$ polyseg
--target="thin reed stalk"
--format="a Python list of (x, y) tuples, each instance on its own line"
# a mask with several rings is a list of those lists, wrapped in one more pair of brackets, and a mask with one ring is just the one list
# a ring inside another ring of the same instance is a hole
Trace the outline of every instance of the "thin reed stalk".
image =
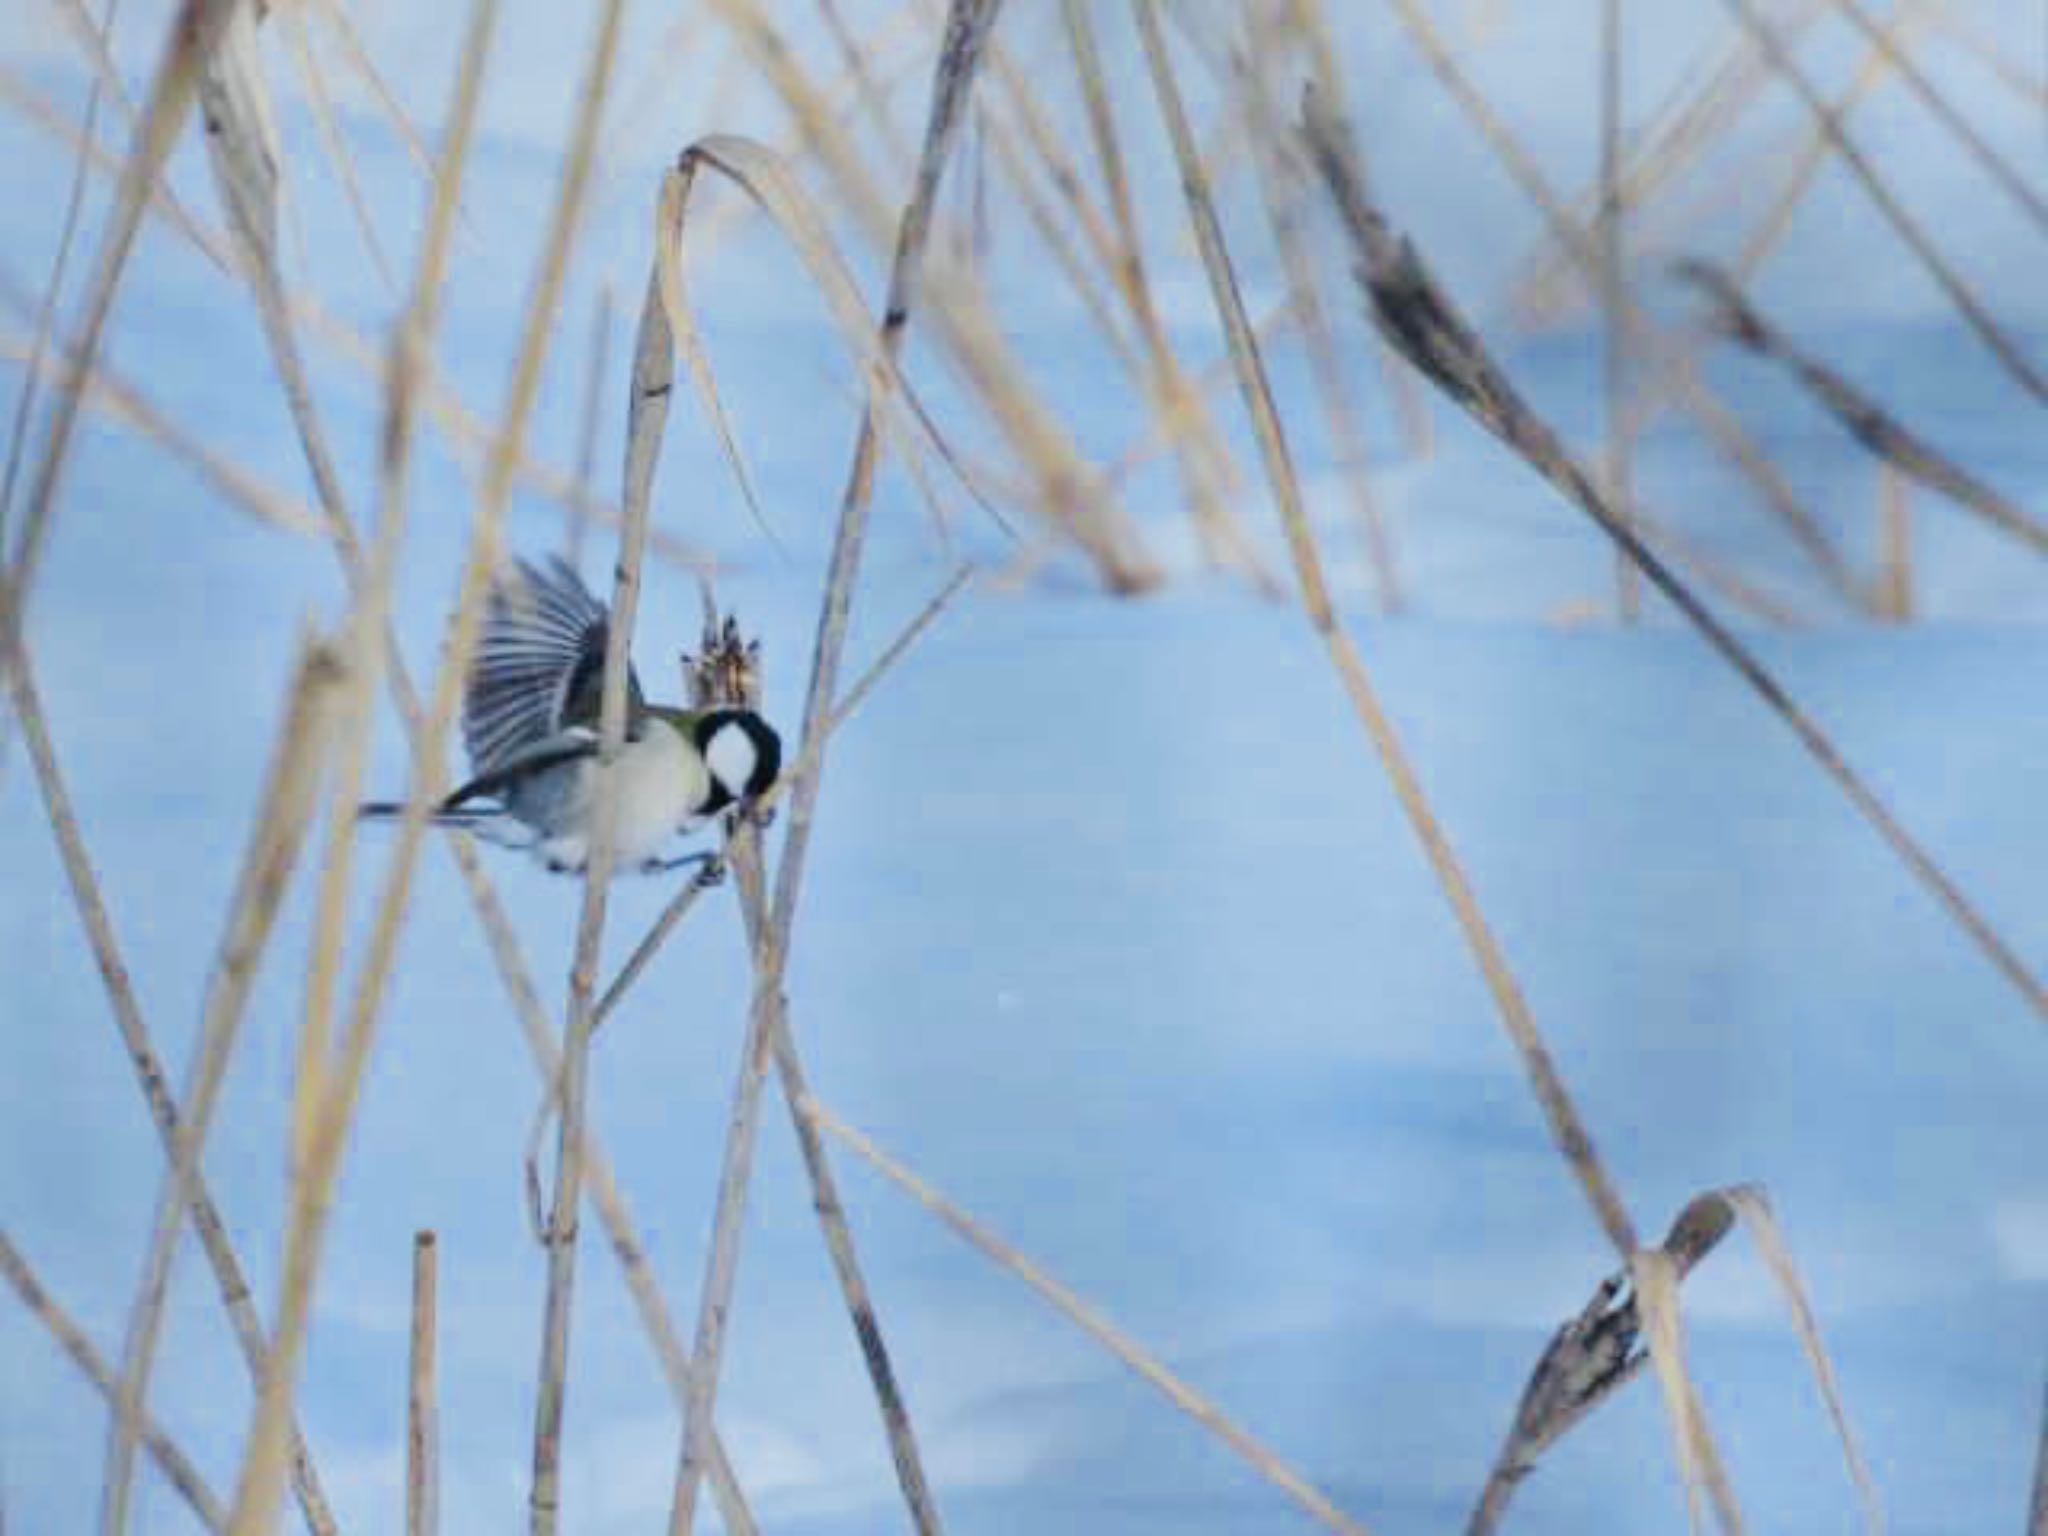
[(1618, 517), (1554, 434), (1520, 397), (1406, 241), (1396, 241), (1345, 165), (1343, 129), (1312, 101), (1304, 117), (1306, 130), (1356, 254), (1360, 278), (1376, 322), (1429, 379), (1560, 489), (1638, 564), (1644, 574), (1792, 731), (1821, 768), (2038, 1017), (2048, 1019), (2048, 990), (1765, 666)]
[(572, 512), (566, 536), (565, 557), (572, 566), (580, 566), (590, 521), (587, 506), (591, 493), (606, 381), (609, 377), (614, 300), (610, 282), (602, 287), (594, 309), (579, 431), (579, 447), (575, 474), (576, 482), (585, 499)]
[[(678, 1411), (687, 1398), (690, 1364), (646, 1255), (647, 1250), (602, 1148), (595, 1127), (586, 1127), (583, 1143), (584, 1182)], [(561, 1078), (561, 1060), (553, 1029), (508, 918), (471, 840), (458, 832), (446, 839), (525, 1042), (537, 1076), (548, 1093), (557, 1091)], [(708, 1474), (724, 1525), (730, 1536), (755, 1536), (757, 1529), (724, 1449), (714, 1429)]]
[[(236, 1502), (234, 1536), (254, 1536), (272, 1523), (276, 1500), (277, 1423), (292, 1397), (326, 1231), (328, 1208), (395, 955), (428, 811), (441, 771), (437, 756), (455, 710), (480, 627), (481, 601), (498, 556), (500, 519), (511, 487), (513, 452), (534, 403), (567, 257), (579, 224), (594, 143), (596, 115), (616, 50), (618, 7), (614, 2), (600, 19), (555, 206), (549, 222), (500, 430), (479, 488), (470, 553), (442, 670), (414, 764), (414, 793), (408, 801), (352, 996), (349, 1025), (336, 1060), (310, 1030), (302, 1031), (296, 1161), (276, 1347), (245, 1450)], [(465, 44), (453, 125), (437, 170), (435, 198), (412, 303), (392, 352), (382, 475), (386, 495), (369, 593), (357, 599), (358, 612), (383, 613), (390, 565), (408, 454), (416, 357), (423, 347), (473, 115), (475, 80), (496, 16), (491, 0), (479, 0)], [(382, 645), (364, 644), (371, 672), (379, 671)], [(339, 935), (326, 928), (317, 941), (331, 949)], [(361, 751), (360, 734), (346, 750)]]
[[(495, 447), (495, 428), (469, 405), (428, 359), (416, 386), (422, 407), (466, 466), (479, 475)], [(325, 307), (305, 289), (294, 289), (285, 296), (292, 320), (344, 362), (364, 374), (380, 378), (388, 363), (388, 349), (372, 343), (360, 330)], [(0, 68), (0, 105), (15, 109), (27, 122), (65, 146), (83, 152), (95, 173), (119, 176), (123, 162), (101, 146), (83, 139), (73, 121), (7, 69)], [(551, 501), (569, 515), (584, 514), (609, 529), (620, 527), (620, 512), (611, 502), (583, 493), (571, 472), (540, 460), (523, 443), (514, 449), (513, 484)], [(152, 192), (146, 212), (167, 220), (209, 263), (230, 274), (239, 273), (239, 261), (227, 236), (161, 196), (161, 186)], [(666, 530), (649, 529), (650, 551), (670, 564), (693, 570), (704, 566), (707, 556)]]
[(79, 326), (7, 567), (0, 575), (0, 673), (13, 673), (21, 640), (25, 607), (45, 547), (86, 382), (97, 361), (115, 299), (148, 200), (198, 88), (199, 77), (236, 12), (240, 0), (183, 0), (168, 29), (162, 57), (153, 75), (147, 104), (122, 169), (103, 231)]
[[(1403, 443), (1412, 456), (1423, 459), (1434, 453), (1434, 430), (1427, 393), (1391, 348), (1380, 342), (1374, 350), (1383, 384), (1392, 400)], [(1279, 0), (1286, 23), (1305, 47), (1318, 90), (1339, 107), (1345, 100), (1345, 72), (1340, 66), (1322, 0)], [(1362, 175), (1366, 164), (1362, 150), (1358, 162)]]
[[(1788, 156), (1782, 148), (1774, 147), (1768, 159), (1775, 166), (1790, 161), (1792, 165), (1771, 205), (1745, 239), (1732, 267), (1743, 282), (1751, 278), (1792, 225), (1793, 215), (1826, 164), (1832, 147), (1824, 127), (1817, 121), (1802, 127), (1804, 141), (1795, 156)], [(1844, 123), (1855, 108), (1889, 79), (1891, 68), (1884, 48), (1872, 44), (1861, 57), (1849, 83), (1830, 102), (1833, 120)], [(1887, 21), (1883, 38), (1895, 52), (1919, 26), (1931, 21), (1940, 8), (1938, 4), (1915, 5), (1914, 0), (1903, 0)], [(1747, 189), (1756, 171), (1746, 167), (1739, 187)]]
[(1337, 620), (1283, 427), (1249, 323), (1151, 0), (1133, 0), (1151, 80), (1175, 153), (1188, 212), (1239, 383), (1283, 523), (1309, 621), (1321, 639), (1427, 853), (1506, 1026), (1520, 1051), (1555, 1138), (1579, 1179), (1601, 1225), (1621, 1254), (1636, 1248), (1634, 1225), (1598, 1158), (1538, 1030), (1532, 1014), (1380, 703), (1357, 647)]
[[(1814, 517), (1736, 419), (1708, 389), (1687, 353), (1660, 335), (1651, 317), (1624, 292), (1622, 302), (1634, 353), (1655, 369), (1656, 382), (1673, 394), (1758, 491), (1801, 548), (1845, 599), (1859, 608), (1868, 608), (1869, 596)], [(1550, 234), (1595, 292), (1599, 292), (1599, 254), (1543, 174), (1534, 156), (1510, 131), (1452, 55), (1418, 0), (1391, 0), (1399, 16), (1430, 67), (1518, 185), (1542, 213)]]
[[(228, 504), (273, 527), (299, 536), (318, 534), (324, 525), (317, 514), (294, 495), (265, 481), (202, 442), (163, 415), (137, 389), (104, 363), (96, 368), (86, 388), (85, 405), (111, 420), (136, 430), (191, 467), (204, 482)], [(32, 365), (33, 344), (12, 333), (0, 333), (0, 356), (22, 364), (30, 379), (52, 373), (64, 366), (60, 356), (46, 355)], [(0, 301), (13, 307), (19, 296), (8, 279), (0, 276)], [(25, 378), (23, 394), (30, 392)]]
[(807, 1096), (797, 1104), (802, 1119), (844, 1145), (1000, 1267), (1007, 1270), (1106, 1349), (1177, 1408), (1223, 1442), (1265, 1480), (1273, 1484), (1324, 1527), (1348, 1536), (1371, 1536), (1363, 1522), (1345, 1513), (1301, 1474), (1097, 1310), (886, 1152), (817, 1099)]
[[(12, 702), (87, 940), (103, 982), (122, 1044), (136, 1075), (169, 1163), (177, 1159), (181, 1142), (179, 1112), (120, 950), (103, 892), (90, 859), (46, 723), (28, 649), (9, 678)], [(190, 1181), (193, 1222), (253, 1382), (260, 1384), (267, 1367), (269, 1350), (225, 1222), (203, 1178), (195, 1175)], [(295, 1490), (310, 1529), (318, 1536), (332, 1536), (333, 1520), (302, 1436), (294, 1423), (288, 1435)], [(123, 1434), (116, 1424), (109, 1436)]]
[(151, 1238), (129, 1313), (117, 1402), (102, 1487), (102, 1530), (117, 1534), (126, 1529), (135, 1457), (172, 1269), (186, 1214), (199, 1196), (198, 1170), (254, 981), (308, 833), (345, 677), (340, 655), (322, 644), (301, 643), (249, 844), (230, 904), (225, 929), (203, 1001), (197, 1047), (170, 1139), (168, 1164), (155, 1207)]
[(416, 1232), (413, 1245), (407, 1412), (406, 1536), (436, 1536), (439, 1526), (438, 1342), (438, 1249), (434, 1231)]
[(1661, 1387), (1687, 1501), (1689, 1526), (1695, 1533), (1701, 1529), (1699, 1501), (1703, 1489), (1711, 1501), (1722, 1536), (1743, 1536), (1745, 1526), (1726, 1469), (1706, 1428), (1704, 1409), (1686, 1363), (1683, 1320), (1678, 1298), (1678, 1278), (1673, 1258), (1661, 1250), (1649, 1249), (1630, 1255), (1629, 1270), (1650, 1363)]
[(1749, 0), (1723, 0), (1727, 8), (1747, 27), (1771, 65), (1810, 111), (1855, 179), (1899, 238), (1948, 297), (1969, 328), (2001, 364), (2010, 377), (2036, 399), (2048, 403), (2048, 378), (2029, 360), (2006, 330), (1991, 316), (1970, 285), (1950, 263), (1921, 224), (1903, 206), (1873, 162), (1863, 152), (1795, 59), (1779, 34)]
[[(53, 1298), (4, 1230), (0, 1230), (0, 1270), (23, 1304), (112, 1407), (118, 1390), (111, 1371), (85, 1332)], [(203, 1529), (217, 1535), (225, 1530), (226, 1512), (198, 1469), (158, 1423), (146, 1419), (140, 1429), (140, 1442)]]
[(1405, 604), (1385, 522), (1372, 489), (1365, 438), (1303, 222), (1309, 173), (1282, 127), (1274, 84), (1268, 77), (1273, 62), (1268, 52), (1252, 47), (1243, 57), (1241, 72), (1249, 109), (1247, 125), (1258, 164), (1257, 179), (1297, 324), (1304, 342), (1324, 422), (1358, 525), (1360, 540), (1373, 573), (1382, 610), (1397, 614)]
[(2048, 525), (1985, 484), (1956, 461), (1937, 451), (1838, 371), (1798, 345), (1750, 303), (1732, 278), (1710, 263), (1690, 260), (1678, 264), (1674, 272), (1702, 291), (1714, 305), (1713, 328), (1740, 345), (1785, 367), (1862, 446), (1902, 475), (1929, 487), (2040, 553), (2048, 555)]
[[(9, 430), (4, 471), (0, 469), (0, 549), (5, 547), (5, 537), (29, 426), (33, 417), (43, 365), (76, 236), (89, 169), (88, 157), (82, 145), (73, 151), (73, 162), (56, 252), (34, 313), (32, 340), (26, 354), (26, 370)], [(82, 140), (89, 141), (93, 134), (105, 84), (96, 78), (88, 92), (81, 128)], [(110, 27), (118, 8), (118, 0), (109, 0), (103, 28)]]
[(396, 298), (399, 285), (356, 174), (354, 159), (337, 125), (336, 112), (318, 59), (313, 50), (304, 6), (284, 6), (282, 20), (289, 35), (291, 51), (303, 82), (325, 156), (341, 184), (366, 251), (386, 293)]
[[(790, 814), (771, 905), (754, 950), (755, 983), (746, 1044), (722, 1161), (713, 1237), (700, 1294), (693, 1377), (669, 1523), (670, 1536), (688, 1536), (717, 1387), (758, 1117), (759, 1092), (774, 1039), (786, 1025), (785, 971), (824, 761), (830, 715), (837, 696), (837, 675), (864, 546), (880, 444), (880, 415), (885, 403), (871, 380), (835, 534), (806, 697), (802, 739), (790, 780)], [(929, 112), (913, 192), (900, 218), (878, 341), (891, 363), (899, 356), (911, 314), (938, 188), (1000, 0), (953, 0), (935, 68)]]
[[(1622, 122), (1622, 0), (1602, 0), (1601, 23), (1600, 153), (1599, 270), (1605, 320), (1602, 332), (1606, 487), (1622, 517), (1632, 522), (1631, 462), (1634, 412), (1629, 402), (1628, 336), (1625, 309), (1624, 204), (1620, 185)], [(1624, 623), (1635, 623), (1640, 616), (1640, 577), (1625, 554), (1615, 551), (1618, 610)]]
[[(1064, 426), (1025, 381), (1000, 322), (971, 284), (951, 282), (943, 268), (933, 266), (922, 274), (922, 286), (943, 299), (931, 306), (930, 321), (935, 335), (1030, 478), (1036, 512), (1087, 555), (1107, 586), (1120, 594), (1147, 591), (1163, 579), (1137, 527), (1079, 453)], [(803, 70), (793, 46), (751, 0), (712, 0), (713, 7), (799, 122), (806, 146), (819, 158), (833, 192), (846, 202), (861, 230), (880, 247), (895, 240), (895, 216), (868, 169), (853, 150), (824, 93)]]
[[(556, 1182), (547, 1229), (547, 1280), (534, 1436), (530, 1523), (534, 1536), (552, 1536), (558, 1523), (561, 1428), (565, 1408), (570, 1325), (581, 1206), (590, 1037), (596, 1021), (593, 1004), (610, 886), (616, 861), (618, 797), (604, 792), (596, 801), (569, 987), (560, 1084)], [(648, 519), (649, 489), (638, 458), (629, 454), (623, 507), (626, 521), (616, 562), (601, 686), (598, 772), (603, 781), (625, 743), (630, 646), (637, 611)], [(647, 355), (660, 311), (658, 280), (651, 281), (638, 347), (630, 415), (636, 418), (645, 403), (638, 360)], [(667, 337), (659, 337), (666, 370)], [(629, 423), (629, 444), (640, 437)]]

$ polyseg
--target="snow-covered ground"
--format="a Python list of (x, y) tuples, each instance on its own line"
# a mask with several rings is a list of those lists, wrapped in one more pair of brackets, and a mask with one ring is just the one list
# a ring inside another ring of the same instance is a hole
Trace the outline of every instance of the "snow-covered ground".
[[(1060, 562), (1029, 584), (978, 581), (835, 743), (790, 978), (794, 1024), (820, 1097), (1110, 1315), (1378, 1533), (1443, 1532), (1463, 1519), (1541, 1343), (1613, 1262), (1544, 1128), (1434, 881), (1307, 625), (1229, 580), (1192, 574), (1140, 603), (1103, 597)], [(1402, 619), (1378, 616), (1333, 483), (1317, 494), (1358, 641), (1610, 1167), (1647, 1232), (1706, 1186), (1767, 1185), (1805, 1275), (1895, 1531), (1936, 1536), (2021, 1529), (2048, 1350), (2048, 1033), (1735, 678), (1664, 614), (1641, 630), (1555, 624), (1610, 592), (1611, 557), (1572, 509), (1443, 409), (1434, 459), (1386, 459), (1375, 479), (1417, 602)], [(97, 425), (82, 436), (30, 625), (42, 690), (131, 973), (166, 1060), (183, 1062), (300, 620), (339, 611), (330, 557), (238, 519), (157, 449)], [(444, 1530), (500, 1533), (523, 1520), (544, 1263), (524, 1220), (520, 1156), (539, 1089), (450, 862), (431, 850), (345, 1174), (299, 1402), (345, 1530), (395, 1529), (400, 1506), (410, 1234), (441, 1235)], [(2048, 964), (2044, 573), (2038, 562), (1928, 498), (1917, 504), (1923, 622), (1902, 630), (1846, 620), (1741, 485), (1669, 421), (1642, 451), (1650, 498), (1828, 623), (1751, 640), (2026, 959)], [(1313, 1528), (1230, 1453), (921, 1211), (841, 1152), (847, 1204), (944, 1511), (957, 1532), (1234, 1532)], [(116, 1351), (161, 1166), (18, 746), (0, 764), (0, 1223), (106, 1351)], [(699, 275), (720, 370), (787, 556), (761, 551), (702, 426), (679, 411), (660, 516), (730, 558), (719, 591), (766, 640), (770, 713), (795, 727), (829, 513), (853, 426), (836, 349), (769, 242), (752, 237)], [(720, 1419), (764, 1529), (848, 1536), (903, 1528), (888, 1457), (780, 1108), (770, 1105), (741, 1271)], [(598, 1040), (592, 1104), (673, 1307), (691, 1316), (744, 1010), (744, 966), (729, 892), (705, 904)], [(1855, 1495), (1771, 1281), (1738, 1235), (1686, 1284), (1692, 1362), (1755, 1529), (1854, 1530)], [(1855, 298), (1812, 276), (1857, 215), (1794, 246), (1774, 302), (1822, 316), (1804, 333), (2026, 507), (2048, 505), (2040, 420), (1931, 306), (1894, 295), (1895, 257)], [(301, 474), (247, 311), (159, 229), (144, 238), (110, 354), (179, 419), (285, 486)], [(586, 1226), (569, 1409), (568, 1529), (599, 1534), (657, 1529), (666, 1511), (678, 1422), (609, 1255)], [(207, 1164), (265, 1308), (276, 1289), (287, 1106), (308, 897), (285, 911)], [(0, 1509), (28, 1536), (90, 1528), (106, 1414), (29, 1315), (0, 1303)], [(1655, 1390), (1644, 1381), (1569, 1436), (1522, 1491), (1510, 1528), (1535, 1535), (1676, 1529), (1683, 1508)], [(502, 119), (470, 196), (474, 266), (442, 348), (474, 399), (494, 400), (550, 163)], [(155, 1408), (217, 1486), (230, 1486), (249, 1404), (208, 1275), (189, 1250), (178, 1272)], [(1872, 558), (1870, 466), (1762, 365), (1725, 357), (1713, 371), (1860, 564)], [(1139, 415), (1069, 336), (1077, 323), (1043, 275), (1019, 284), (1019, 335), (1092, 454), (1113, 456)], [(850, 665), (883, 645), (948, 573), (906, 479), (885, 477)], [(645, 205), (621, 170), (578, 278), (537, 440), (571, 459), (586, 299), (605, 274), (638, 293)], [(402, 638), (425, 668), (460, 555), (467, 482), (430, 453), (399, 597)], [(1597, 442), (1597, 360), (1581, 341), (1522, 344), (1486, 309), (1530, 395), (1582, 445)], [(564, 987), (578, 887), (488, 852), (547, 996)], [(1424, 197), (1422, 153), (1386, 152), (1387, 194), (1449, 273), (1499, 291), (1455, 196)], [(41, 271), (68, 167), (30, 152), (0, 158), (11, 271)], [(644, 599), (637, 653), (661, 694), (696, 627), (691, 581), (657, 568)], [(362, 270), (343, 271), (344, 214), (308, 198), (307, 259), (365, 326), (390, 311)], [(366, 486), (374, 400), (358, 378), (321, 375), (356, 485)], [(629, 879), (614, 900), (612, 955), (653, 918), (669, 887)], [(382, 206), (412, 209), (401, 153), (358, 123)], [(1165, 473), (1133, 492), (1162, 551), (1180, 536)], [(2038, 288), (2013, 277), (1997, 295), (2044, 357)], [(146, 1470), (138, 1528), (183, 1531), (185, 1512)], [(1360, 117), (1391, 132), (1434, 99), (1419, 80)], [(515, 541), (551, 548), (560, 520), (522, 502)], [(1178, 323), (1198, 357), (1217, 347), (1191, 289)], [(1991, 216), (1965, 248), (2000, 273), (2006, 236)], [(404, 783), (389, 721), (372, 765), (380, 790)], [(997, 563), (1007, 552), (966, 513), (965, 547)]]

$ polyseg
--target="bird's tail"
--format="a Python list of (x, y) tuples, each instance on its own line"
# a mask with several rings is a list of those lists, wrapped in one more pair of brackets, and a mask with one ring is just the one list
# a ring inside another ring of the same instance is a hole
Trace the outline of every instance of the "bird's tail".
[[(432, 826), (467, 831), (493, 844), (520, 848), (531, 846), (533, 832), (511, 817), (500, 807), (476, 806), (449, 806), (445, 802), (428, 813), (427, 823)], [(358, 821), (393, 821), (405, 815), (406, 801), (369, 801), (358, 804)]]
[[(449, 808), (444, 805), (429, 812), (427, 820), (430, 825), (475, 829), (500, 816), (504, 813), (496, 808)], [(388, 820), (402, 817), (408, 804), (402, 801), (367, 801), (358, 805), (358, 820)]]

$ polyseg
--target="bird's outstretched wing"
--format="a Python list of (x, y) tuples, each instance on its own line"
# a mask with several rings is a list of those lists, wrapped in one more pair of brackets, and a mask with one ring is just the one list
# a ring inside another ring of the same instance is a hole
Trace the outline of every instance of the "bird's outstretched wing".
[[(597, 727), (601, 707), (603, 667), (609, 628), (608, 610), (587, 589), (575, 570), (559, 557), (550, 556), (540, 565), (521, 560), (493, 584), (464, 698), (463, 732), (475, 775), (492, 774), (525, 751), (573, 726)], [(638, 680), (628, 665), (628, 732), (632, 735), (645, 710)]]

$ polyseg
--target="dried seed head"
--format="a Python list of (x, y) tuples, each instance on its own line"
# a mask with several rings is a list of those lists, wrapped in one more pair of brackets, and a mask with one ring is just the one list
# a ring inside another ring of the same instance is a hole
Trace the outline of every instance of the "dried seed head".
[(694, 706), (758, 708), (760, 697), (760, 641), (743, 639), (735, 618), (729, 615), (720, 620), (715, 613), (707, 617), (699, 652), (682, 658), (687, 690)]

